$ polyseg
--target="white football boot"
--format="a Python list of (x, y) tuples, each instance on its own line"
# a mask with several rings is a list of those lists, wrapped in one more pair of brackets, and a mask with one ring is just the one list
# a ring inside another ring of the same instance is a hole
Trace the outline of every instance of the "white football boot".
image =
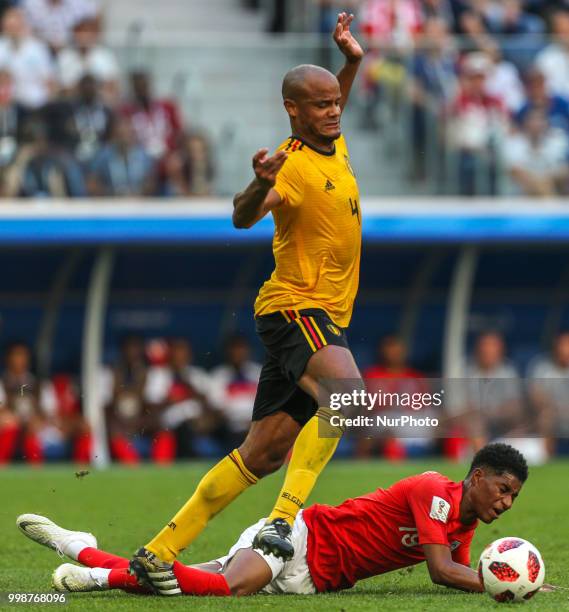
[(60, 556), (67, 555), (75, 559), (72, 552), (85, 547), (97, 548), (97, 539), (93, 534), (79, 531), (73, 531), (62, 528), (46, 517), (34, 514), (21, 514), (16, 521), (17, 526), (23, 534), (32, 540), (56, 551)]
[(59, 566), (54, 572), (52, 576), (52, 584), (55, 591), (62, 592), (86, 592), (106, 590), (109, 588), (108, 581), (104, 580), (97, 576), (97, 572), (90, 568), (78, 566), (68, 563)]

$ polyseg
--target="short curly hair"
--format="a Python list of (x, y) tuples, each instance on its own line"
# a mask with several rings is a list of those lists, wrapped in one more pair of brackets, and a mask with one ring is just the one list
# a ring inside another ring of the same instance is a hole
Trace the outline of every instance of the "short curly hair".
[(522, 454), (516, 449), (508, 444), (500, 443), (492, 443), (485, 446), (476, 453), (471, 464), (468, 474), (469, 476), (476, 468), (485, 467), (489, 468), (497, 474), (500, 475), (506, 472), (515, 476), (523, 483), (528, 479), (528, 468), (526, 460)]

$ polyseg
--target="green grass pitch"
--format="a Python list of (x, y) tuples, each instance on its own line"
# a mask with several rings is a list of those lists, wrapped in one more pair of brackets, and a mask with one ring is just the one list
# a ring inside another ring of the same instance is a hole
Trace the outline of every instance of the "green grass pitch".
[[(51, 571), (62, 561), (54, 552), (37, 545), (19, 534), (15, 526), (16, 515), (26, 512), (44, 514), (66, 527), (92, 531), (104, 549), (127, 556), (163, 525), (186, 499), (208, 466), (202, 462), (165, 468), (145, 467), (137, 469), (115, 468), (76, 478), (73, 466), (37, 469), (15, 468), (0, 470), (0, 592), (49, 592)], [(485, 595), (467, 594), (432, 585), (422, 563), (409, 571), (398, 571), (361, 582), (353, 589), (334, 594), (307, 596), (256, 596), (243, 599), (181, 597), (167, 600), (126, 594), (119, 591), (68, 595), (66, 610), (216, 610), (318, 610), (351, 612), (355, 610), (458, 611), (486, 610), (500, 607)], [(474, 562), (485, 545), (498, 537), (516, 535), (531, 540), (540, 550), (546, 563), (546, 581), (569, 587), (569, 463), (559, 462), (531, 470), (530, 477), (513, 509), (491, 526), (481, 525), (474, 540), (473, 557)], [(429, 469), (436, 469), (457, 480), (463, 476), (466, 467), (434, 461), (402, 464), (333, 462), (322, 475), (311, 499), (332, 504), (392, 483), (400, 478)], [(187, 562), (201, 562), (224, 554), (242, 530), (270, 510), (283, 476), (282, 470), (247, 492), (213, 522), (180, 560)], [(569, 589), (552, 593), (541, 593), (523, 607), (528, 610), (569, 610)], [(47, 605), (24, 606), (11, 604), (0, 607), (45, 610)]]

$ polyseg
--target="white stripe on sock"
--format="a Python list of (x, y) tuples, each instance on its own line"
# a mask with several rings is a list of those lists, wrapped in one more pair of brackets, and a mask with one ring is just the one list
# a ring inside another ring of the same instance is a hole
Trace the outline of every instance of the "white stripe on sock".
[(65, 544), (62, 548), (62, 552), (71, 558), (77, 561), (80, 554), (84, 549), (90, 547), (82, 540), (74, 540)]

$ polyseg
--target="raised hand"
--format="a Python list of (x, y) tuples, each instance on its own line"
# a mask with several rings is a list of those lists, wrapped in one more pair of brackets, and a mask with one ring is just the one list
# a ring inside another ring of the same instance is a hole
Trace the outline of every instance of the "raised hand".
[(262, 148), (253, 156), (253, 168), (257, 179), (262, 185), (271, 187), (275, 184), (277, 175), (285, 162), (288, 156), (285, 151), (279, 151), (269, 158), (267, 148)]
[(350, 26), (354, 18), (354, 15), (343, 12), (338, 14), (338, 20), (333, 35), (334, 40), (343, 54), (349, 62), (358, 62), (364, 57), (364, 51), (356, 39), (355, 39), (350, 30)]

